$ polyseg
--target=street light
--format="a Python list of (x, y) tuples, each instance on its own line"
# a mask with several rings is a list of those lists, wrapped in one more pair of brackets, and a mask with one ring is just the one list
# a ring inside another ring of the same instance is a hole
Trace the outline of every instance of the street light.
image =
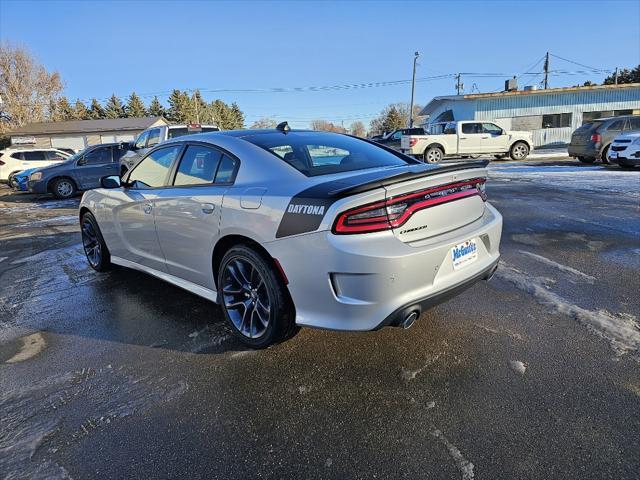
[(417, 60), (420, 55), (417, 50), (414, 54), (412, 83), (411, 98), (409, 116), (409, 128), (413, 127), (413, 110), (414, 100), (415, 82), (416, 70)]

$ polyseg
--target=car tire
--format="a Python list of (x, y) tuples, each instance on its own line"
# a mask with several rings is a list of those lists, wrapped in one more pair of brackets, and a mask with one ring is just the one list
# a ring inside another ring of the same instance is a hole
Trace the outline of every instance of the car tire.
[(429, 147), (424, 151), (423, 159), (425, 163), (439, 163), (443, 159), (444, 155), (443, 150), (439, 147)]
[(578, 159), (581, 163), (590, 164), (594, 163), (596, 160), (595, 158), (591, 157), (579, 156)]
[(101, 272), (109, 270), (112, 266), (110, 258), (110, 253), (102, 235), (96, 219), (89, 211), (81, 217), (81, 232), (83, 247), (89, 265), (95, 270)]
[(218, 299), (224, 315), (235, 336), (248, 346), (255, 349), (262, 349), (291, 337), (297, 331), (293, 307), (283, 281), (271, 261), (251, 247), (244, 245), (238, 245), (229, 249), (223, 256), (218, 273)]
[(608, 145), (604, 147), (601, 154), (601, 161), (605, 164), (611, 165), (615, 165), (615, 163), (610, 161), (609, 160), (607, 157), (610, 145)]
[(510, 152), (510, 156), (512, 160), (524, 160), (529, 154), (529, 146), (524, 142), (519, 141), (514, 143), (511, 147)]
[(65, 177), (61, 177), (54, 180), (51, 184), (51, 191), (57, 199), (67, 199), (72, 197), (77, 192), (77, 188), (73, 180), (69, 178)]

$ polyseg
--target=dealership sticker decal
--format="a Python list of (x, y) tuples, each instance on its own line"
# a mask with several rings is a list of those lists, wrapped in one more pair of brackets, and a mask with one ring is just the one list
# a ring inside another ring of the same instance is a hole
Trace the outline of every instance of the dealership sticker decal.
[(453, 264), (454, 270), (457, 270), (476, 260), (477, 258), (477, 244), (475, 239), (472, 239), (459, 244), (458, 244), (453, 247), (451, 252), (452, 254)]

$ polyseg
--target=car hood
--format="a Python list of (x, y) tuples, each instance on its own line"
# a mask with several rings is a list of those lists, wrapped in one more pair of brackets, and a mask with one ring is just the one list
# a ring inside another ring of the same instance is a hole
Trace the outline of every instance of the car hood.
[(61, 169), (61, 167), (65, 166), (65, 167), (69, 165), (69, 164), (66, 160), (64, 161), (58, 162), (54, 164), (37, 168), (36, 170), (40, 171), (45, 172), (55, 171)]
[(635, 140), (635, 139), (640, 137), (640, 131), (635, 131), (629, 133), (623, 134), (616, 137), (615, 140), (622, 140), (620, 139), (627, 140)]

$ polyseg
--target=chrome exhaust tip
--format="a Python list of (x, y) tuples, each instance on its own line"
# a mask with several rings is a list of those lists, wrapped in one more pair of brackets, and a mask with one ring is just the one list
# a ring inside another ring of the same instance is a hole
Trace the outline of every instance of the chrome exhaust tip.
[(492, 279), (494, 275), (498, 268), (498, 264), (496, 264), (487, 275), (484, 279), (484, 280), (488, 281)]
[(400, 326), (404, 329), (408, 329), (412, 326), (419, 315), (419, 311), (413, 310), (406, 315), (400, 324)]

